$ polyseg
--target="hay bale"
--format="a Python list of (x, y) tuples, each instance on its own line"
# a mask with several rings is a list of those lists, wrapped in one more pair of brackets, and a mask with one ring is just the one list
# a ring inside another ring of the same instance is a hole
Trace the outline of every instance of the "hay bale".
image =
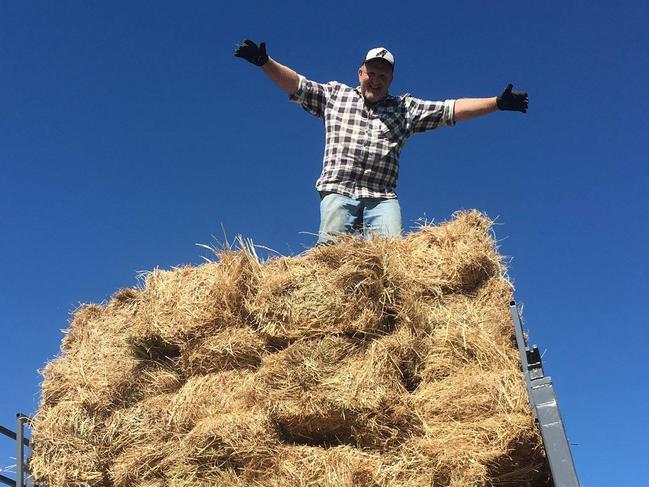
[(61, 357), (47, 364), (43, 371), (44, 381), (42, 385), (42, 406), (54, 406), (62, 401), (76, 401), (103, 414), (115, 407), (129, 404), (135, 400), (137, 392), (145, 378), (138, 372), (141, 362), (132, 352), (124, 337), (134, 319), (132, 310), (109, 305), (104, 308), (94, 305), (81, 307), (74, 317), (62, 343)]
[(474, 211), (461, 213), (448, 223), (424, 227), (404, 238), (364, 240), (345, 236), (336, 245), (317, 247), (295, 257), (280, 257), (261, 264), (251, 251), (221, 251), (217, 262), (149, 273), (141, 288), (118, 291), (106, 306), (88, 305), (77, 310), (62, 343), (61, 354), (45, 367), (41, 406), (35, 422), (31, 466), (35, 477), (51, 486), (270, 486), (442, 486), (541, 485), (544, 459), (540, 439), (530, 413), (507, 308), (513, 292), (484, 215)]
[(30, 466), (33, 472), (45, 472), (48, 485), (57, 486), (69, 485), (102, 486), (109, 485), (106, 462), (108, 449), (103, 426), (106, 417), (85, 407), (81, 401), (67, 400), (52, 406), (42, 405), (33, 424), (34, 432), (38, 432), (36, 436), (38, 454), (31, 455)]

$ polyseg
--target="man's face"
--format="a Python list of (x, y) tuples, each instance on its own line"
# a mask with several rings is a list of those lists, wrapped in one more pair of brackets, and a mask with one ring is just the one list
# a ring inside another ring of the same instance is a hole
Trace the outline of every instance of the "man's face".
[(393, 71), (391, 66), (387, 62), (380, 60), (371, 60), (364, 63), (359, 69), (358, 73), (361, 92), (367, 102), (372, 104), (377, 102), (384, 98), (388, 93), (388, 89), (393, 79)]

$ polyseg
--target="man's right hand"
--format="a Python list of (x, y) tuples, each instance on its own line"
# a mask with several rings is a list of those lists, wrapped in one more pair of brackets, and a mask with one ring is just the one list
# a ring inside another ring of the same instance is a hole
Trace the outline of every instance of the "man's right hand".
[(266, 52), (266, 45), (263, 41), (259, 46), (249, 39), (246, 39), (236, 50), (234, 56), (242, 58), (249, 62), (258, 66), (263, 66), (268, 60), (268, 56)]

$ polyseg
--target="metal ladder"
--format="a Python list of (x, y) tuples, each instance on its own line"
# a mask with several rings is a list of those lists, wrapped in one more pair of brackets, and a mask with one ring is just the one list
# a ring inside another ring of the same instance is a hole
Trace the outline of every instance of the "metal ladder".
[(25, 425), (29, 426), (31, 422), (31, 418), (21, 413), (17, 413), (16, 418), (16, 432), (2, 426), (0, 426), (0, 434), (8, 437), (16, 441), (16, 476), (15, 480), (4, 475), (0, 474), (0, 483), (6, 485), (14, 487), (35, 487), (32, 477), (29, 473), (26, 466), (26, 448), (30, 448), (30, 440), (25, 437)]
[(554, 487), (580, 487), (569, 444), (560, 414), (556, 396), (552, 383), (551, 378), (544, 375), (541, 356), (537, 346), (528, 347), (527, 340), (523, 331), (519, 309), (515, 301), (510, 301), (510, 309), (523, 371), (524, 372), (530, 406), (541, 433)]

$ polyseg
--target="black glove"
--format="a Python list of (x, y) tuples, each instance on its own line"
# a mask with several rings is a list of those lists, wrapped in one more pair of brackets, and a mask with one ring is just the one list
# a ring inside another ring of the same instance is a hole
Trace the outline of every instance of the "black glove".
[(497, 97), (497, 106), (499, 110), (519, 111), (525, 113), (527, 112), (528, 106), (528, 94), (525, 92), (512, 92), (513, 85), (510, 83), (500, 96)]
[(266, 45), (264, 41), (258, 46), (251, 39), (246, 39), (236, 50), (234, 55), (244, 59), (258, 66), (263, 66), (268, 60), (268, 56), (266, 52)]

